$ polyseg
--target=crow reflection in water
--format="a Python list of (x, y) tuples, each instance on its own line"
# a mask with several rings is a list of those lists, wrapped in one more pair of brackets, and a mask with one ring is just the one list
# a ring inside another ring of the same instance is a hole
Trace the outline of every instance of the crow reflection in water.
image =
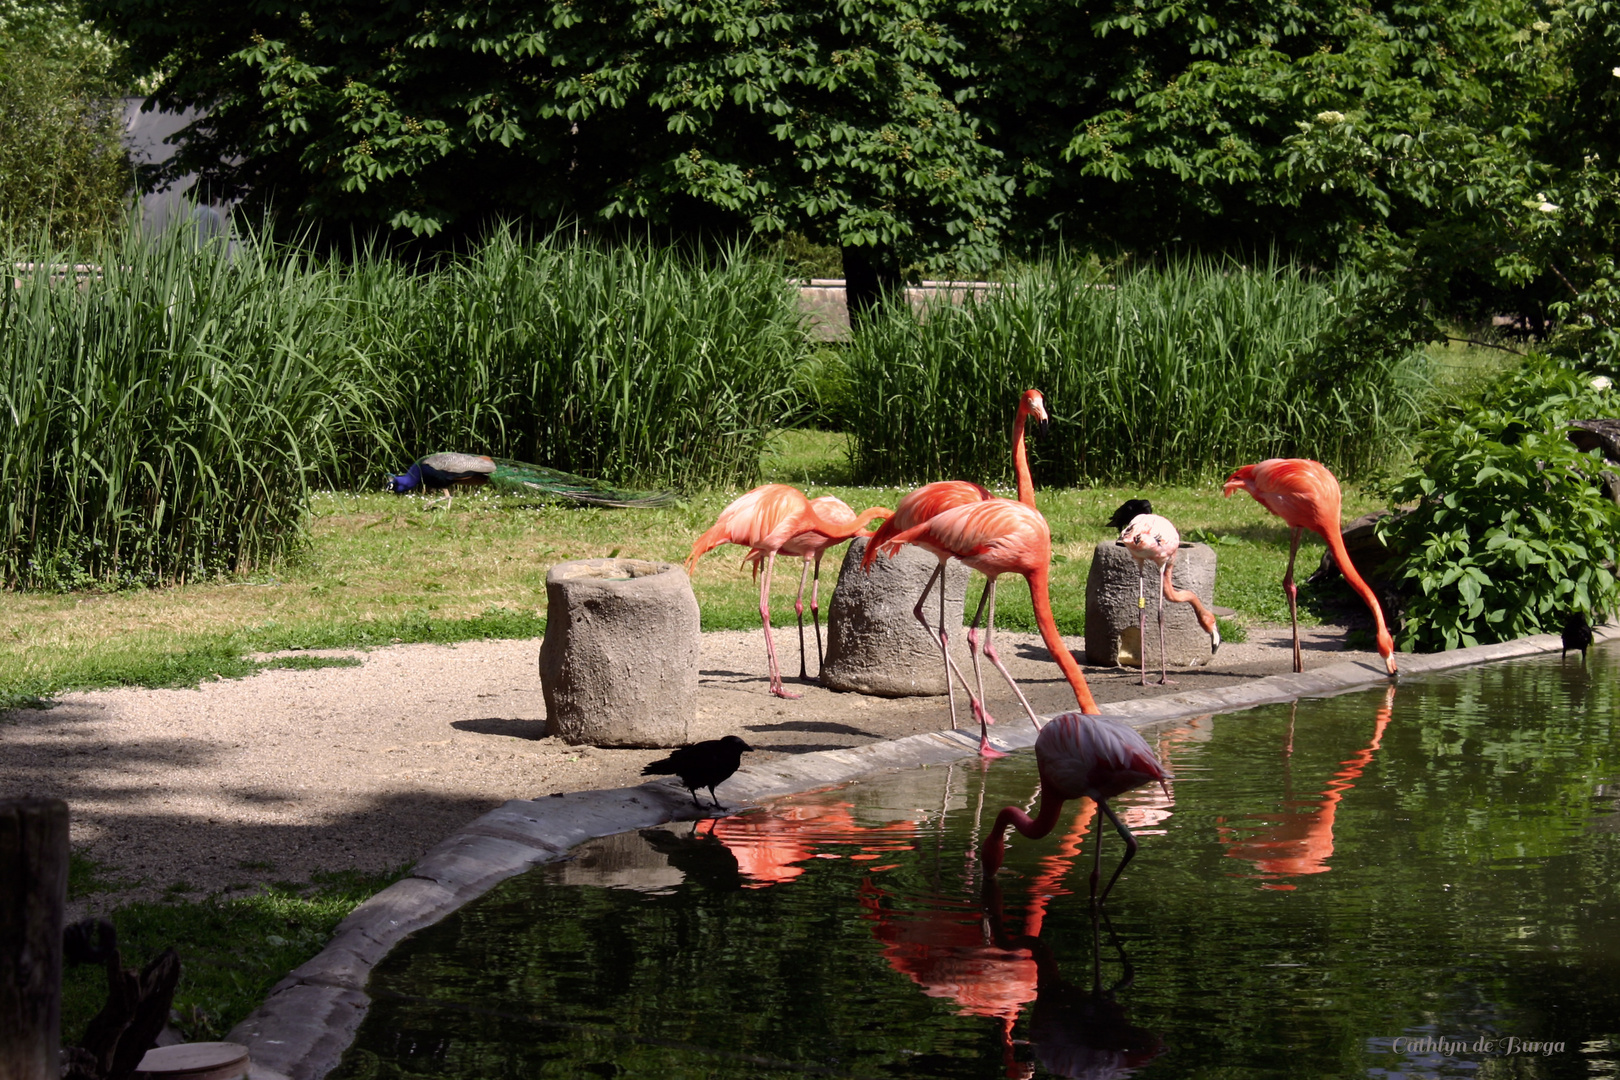
[(714, 822), (711, 818), (708, 830), (699, 830), (699, 822), (693, 822), (691, 831), (683, 834), (669, 829), (644, 829), (639, 833), (648, 846), (666, 856), (670, 866), (681, 872), (685, 880), (713, 891), (738, 891), (744, 886), (738, 862), (731, 850), (713, 833)]

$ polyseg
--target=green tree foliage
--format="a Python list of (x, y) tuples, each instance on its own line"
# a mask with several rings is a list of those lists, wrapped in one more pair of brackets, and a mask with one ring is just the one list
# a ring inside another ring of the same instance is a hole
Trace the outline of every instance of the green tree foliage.
[(94, 0), (101, 19), (128, 39), (139, 63), (166, 71), (156, 99), (167, 107), (208, 107), (170, 172), (201, 171), (216, 189), (245, 193), (318, 219), (434, 236), (478, 231), (496, 216), (636, 223), (713, 231), (802, 232), (815, 240), (922, 261), (944, 257), (980, 264), (994, 259), (1007, 195), (996, 152), (981, 142), (960, 41), (943, 25), (934, 0), (749, 0), (720, 6), (675, 0), (553, 0), (547, 4), (447, 2), (413, 6), (170, 3), (166, 0)]
[(1365, 309), (1374, 329), (1412, 337), (1437, 337), (1436, 319), (1459, 312), (1523, 312), (1542, 333), (1554, 319), (1553, 350), (1611, 367), (1620, 361), (1620, 301), (1615, 254), (1620, 241), (1620, 146), (1615, 115), (1620, 99), (1620, 6), (1607, 0), (1554, 1), (1533, 9), (1502, 8), (1512, 25), (1496, 29), (1496, 60), (1481, 69), (1463, 68), (1453, 90), (1417, 82), (1392, 96), (1383, 80), (1307, 122), (1289, 139), (1284, 174), (1291, 182), (1341, 197), (1343, 221), (1355, 227), (1341, 232), (1344, 253), (1388, 274), (1388, 292)]
[(1386, 218), (1392, 207), (1366, 206), (1358, 194), (1299, 182), (1285, 169), (1301, 124), (1359, 109), (1411, 119), (1437, 111), (1474, 114), (1512, 87), (1495, 85), (1512, 30), (1532, 18), (1521, 0), (1326, 2), (1302, 4), (1294, 0), (1149, 0), (1127, 5), (1091, 0), (1062, 5), (1040, 0), (1007, 0), (979, 19), (974, 59), (987, 80), (984, 108), (1018, 174), (1020, 222), (1029, 229), (1062, 224), (1071, 235), (1142, 248), (1283, 246), (1319, 259), (1330, 255), (1346, 234)]
[(43, 234), (55, 243), (74, 242), (105, 233), (123, 220), (131, 177), (120, 141), (122, 114), (111, 76), (118, 59), (116, 46), (78, 19), (76, 4), (0, 0), (0, 240)]
[(1399, 579), (1413, 594), (1400, 635), (1402, 648), (1428, 651), (1506, 640), (1559, 629), (1568, 611), (1577, 610), (1590, 617), (1615, 611), (1620, 595), (1614, 572), (1620, 534), (1620, 509), (1601, 489), (1602, 456), (1579, 451), (1567, 439), (1569, 420), (1614, 415), (1613, 391), (1603, 381), (1545, 360), (1531, 363), (1469, 410), (1462, 410), (1423, 436), (1421, 464), (1393, 490), (1395, 501), (1416, 503), (1413, 510), (1385, 520), (1382, 530), (1395, 549), (1408, 551)]

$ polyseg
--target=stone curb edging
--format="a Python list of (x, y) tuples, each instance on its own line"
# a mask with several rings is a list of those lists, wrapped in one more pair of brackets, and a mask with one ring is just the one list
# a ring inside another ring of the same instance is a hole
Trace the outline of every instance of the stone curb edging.
[[(430, 850), (406, 877), (371, 897), (341, 922), (323, 951), (275, 984), (264, 1003), (231, 1031), (226, 1039), (248, 1046), (255, 1068), (282, 1073), (291, 1080), (321, 1080), (337, 1066), (370, 1006), (365, 989), (372, 968), (403, 938), (442, 919), (507, 878), (564, 856), (572, 847), (589, 839), (704, 816), (676, 780), (658, 780), (635, 787), (562, 794), (509, 802), (480, 817)], [(729, 802), (751, 802), (845, 782), (874, 772), (948, 762), (977, 753), (978, 741), (967, 731), (937, 731), (843, 750), (819, 751), (741, 768), (726, 784)], [(1271, 676), (1223, 688), (1165, 695), (1110, 705), (1107, 714), (1139, 727), (1184, 716), (1233, 711), (1303, 697), (1322, 697), (1375, 685), (1389, 678), (1380, 666), (1364, 662), (1341, 662), (1296, 675)], [(1465, 648), (1444, 653), (1400, 656), (1402, 675), (1424, 674), (1560, 651), (1561, 641), (1557, 635), (1538, 635), (1510, 642)], [(1037, 731), (1010, 719), (991, 738), (992, 746), (1005, 751), (1033, 746)], [(1620, 639), (1620, 625), (1608, 624), (1594, 629), (1595, 643)]]

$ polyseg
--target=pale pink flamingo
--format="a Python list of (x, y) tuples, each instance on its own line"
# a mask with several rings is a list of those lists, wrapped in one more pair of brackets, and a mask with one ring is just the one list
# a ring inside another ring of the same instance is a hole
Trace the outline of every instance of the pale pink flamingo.
[[(981, 756), (1000, 756), (987, 744), (988, 715), (984, 708), (977, 630), (981, 616), (985, 618), (985, 635), (982, 650), (1007, 681), (1038, 730), (1041, 726), (1032, 707), (995, 651), (993, 641), (995, 590), (999, 575), (1014, 571), (1024, 576), (1030, 587), (1032, 605), (1043, 640), (1068, 681), (1083, 712), (1097, 713), (1097, 707), (1082, 672), (1058, 631), (1049, 598), (1050, 531), (1039, 510), (1012, 500), (996, 499), (950, 509), (888, 538), (882, 546), (890, 552), (907, 543), (917, 543), (944, 559), (954, 557), (986, 576), (987, 582), (968, 636), (974, 662), (978, 693), (969, 690), (972, 705), (981, 720)], [(879, 545), (874, 539), (868, 554)]]
[(703, 554), (722, 544), (731, 543), (751, 548), (745, 560), (753, 563), (755, 573), (760, 579), (760, 611), (765, 630), (771, 694), (785, 698), (795, 698), (801, 696), (784, 690), (770, 627), (769, 604), (770, 583), (776, 554), (795, 538), (811, 531), (830, 538), (848, 539), (858, 528), (824, 522), (803, 493), (788, 485), (772, 484), (759, 487), (739, 497), (722, 511), (715, 524), (694, 543), (685, 567), (690, 574)]
[(1108, 804), (1108, 799), (1149, 783), (1160, 783), (1168, 799), (1167, 775), (1150, 746), (1136, 730), (1110, 717), (1071, 712), (1055, 716), (1041, 731), (1035, 744), (1040, 786), (1040, 811), (1034, 819), (1018, 807), (1008, 806), (1001, 811), (983, 844), (982, 861), (988, 877), (1003, 865), (1006, 829), (1011, 826), (1030, 839), (1044, 838), (1059, 820), (1064, 802), (1084, 796), (1092, 800), (1115, 827), (1126, 844), (1126, 853), (1100, 897), (1096, 894), (1100, 875), (1101, 821), (1090, 880), (1093, 903), (1100, 905), (1138, 849), (1137, 840)]
[(1120, 534), (1120, 542), (1139, 566), (1139, 646), (1141, 669), (1141, 685), (1146, 685), (1145, 600), (1142, 583), (1146, 563), (1154, 563), (1161, 582), (1158, 598), (1158, 622), (1161, 659), (1161, 685), (1171, 685), (1173, 681), (1168, 680), (1164, 626), (1164, 601), (1191, 603), (1200, 624), (1210, 636), (1212, 655), (1218, 650), (1221, 640), (1215, 616), (1192, 590), (1177, 590), (1172, 583), (1174, 563), (1180, 547), (1179, 533), (1169, 520), (1157, 514), (1142, 514), (1133, 518)]
[(1297, 619), (1297, 589), (1292, 578), (1302, 528), (1321, 534), (1347, 582), (1363, 597), (1375, 620), (1377, 647), (1390, 675), (1398, 675), (1392, 638), (1387, 628), (1377, 597), (1352, 564), (1340, 533), (1342, 495), (1338, 479), (1322, 464), (1309, 459), (1270, 459), (1235, 470), (1224, 484), (1224, 494), (1228, 496), (1240, 488), (1246, 490), (1270, 512), (1282, 518), (1293, 530), (1288, 566), (1283, 584), (1290, 606), (1293, 640), (1294, 672), (1303, 670)]
[(818, 676), (824, 658), (818, 611), (819, 572), (823, 555), (829, 548), (845, 542), (862, 532), (874, 518), (890, 518), (894, 512), (884, 507), (869, 508), (858, 515), (846, 503), (834, 496), (823, 496), (809, 501), (810, 505), (824, 527), (834, 528), (831, 534), (819, 528), (806, 530), (790, 538), (780, 549), (780, 555), (802, 557), (803, 567), (794, 606), (798, 622), (801, 662), (800, 681), (808, 681), (802, 618), (804, 609), (803, 594), (806, 581), (814, 561), (814, 578), (811, 585), (811, 610), (818, 650)]

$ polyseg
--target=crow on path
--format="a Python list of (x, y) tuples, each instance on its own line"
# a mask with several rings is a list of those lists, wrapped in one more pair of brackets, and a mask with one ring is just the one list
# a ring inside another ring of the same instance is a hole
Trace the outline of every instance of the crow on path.
[(715, 808), (725, 809), (719, 802), (714, 790), (715, 786), (731, 777), (739, 767), (742, 752), (754, 750), (740, 737), (732, 735), (716, 740), (708, 740), (675, 750), (669, 757), (648, 764), (642, 771), (642, 775), (677, 775), (682, 783), (691, 793), (695, 805), (702, 806), (696, 795), (696, 790), (705, 787), (710, 790)]

